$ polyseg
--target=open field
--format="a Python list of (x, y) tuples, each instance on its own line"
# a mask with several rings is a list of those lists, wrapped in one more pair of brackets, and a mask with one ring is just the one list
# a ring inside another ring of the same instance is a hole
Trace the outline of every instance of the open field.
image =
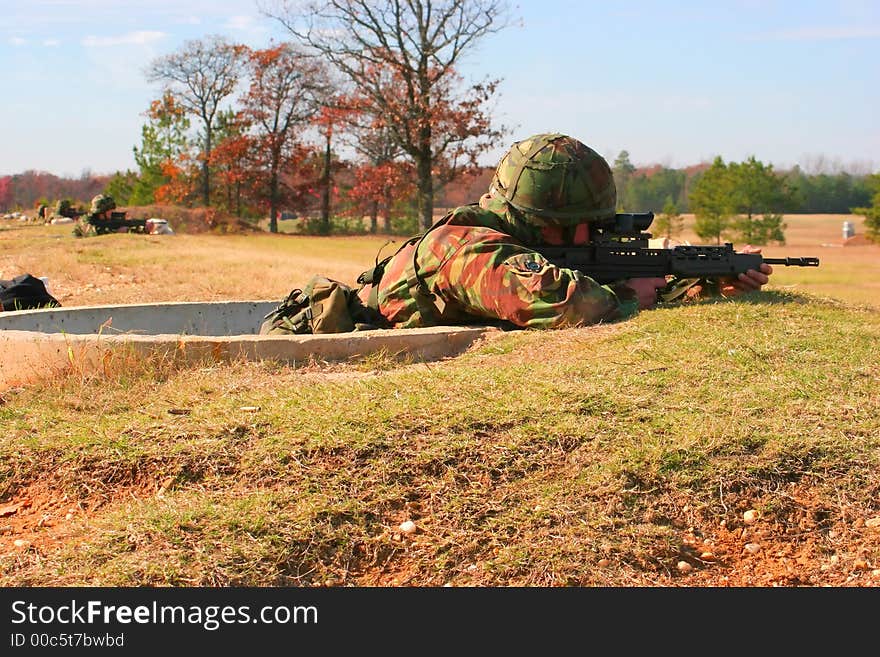
[[(98, 238), (73, 239), (70, 226), (19, 225), (0, 222), (0, 278), (10, 278), (25, 272), (48, 277), (52, 293), (63, 306), (101, 305), (185, 300), (206, 301), (241, 299), (281, 299), (294, 287), (303, 285), (311, 275), (320, 273), (353, 284), (358, 274), (371, 267), (380, 251), (383, 256), (391, 253), (403, 239), (389, 236), (315, 237), (264, 234), (147, 236), (141, 235), (105, 235)], [(773, 281), (773, 288), (832, 297), (863, 304), (880, 305), (880, 246), (842, 246), (842, 223), (846, 218), (855, 222), (857, 235), (863, 235), (863, 218), (846, 215), (793, 215), (787, 218), (787, 245), (764, 247), (767, 256), (819, 256), (820, 268), (777, 268)], [(689, 229), (681, 237), (696, 244), (702, 243)], [(391, 238), (396, 242), (382, 247)], [(686, 216), (687, 227), (692, 217)]]
[[(787, 246), (766, 248), (767, 255), (818, 256), (820, 268), (778, 268), (764, 294), (647, 311), (626, 322), (573, 330), (503, 332), (454, 359), (415, 363), (403, 354), (372, 354), (344, 363), (311, 362), (292, 367), (270, 362), (210, 363), (181, 369), (173, 362), (111, 361), (101, 375), (81, 375), (74, 366), (50, 380), (0, 393), (0, 585), (317, 586), (804, 586), (877, 587), (880, 579), (880, 246), (840, 246), (842, 215), (788, 217)], [(0, 226), (0, 279), (26, 272), (49, 277), (51, 289), (64, 306), (154, 301), (280, 298), (315, 272), (350, 282), (373, 262), (384, 237), (318, 238), (259, 235), (112, 235), (76, 240), (66, 226)]]

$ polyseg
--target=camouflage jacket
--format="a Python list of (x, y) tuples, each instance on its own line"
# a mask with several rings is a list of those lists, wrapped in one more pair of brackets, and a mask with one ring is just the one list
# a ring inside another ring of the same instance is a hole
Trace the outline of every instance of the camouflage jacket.
[[(635, 315), (639, 307), (634, 291), (622, 284), (601, 285), (578, 271), (556, 267), (526, 245), (541, 243), (538, 229), (525, 222), (505, 202), (484, 196), (480, 203), (456, 208), (419, 238), (409, 239), (385, 265), (377, 289), (373, 291), (381, 314), (395, 329), (440, 325), (499, 323), (503, 325), (537, 329), (580, 326), (619, 320)], [(368, 284), (358, 294), (368, 304), (371, 288)]]

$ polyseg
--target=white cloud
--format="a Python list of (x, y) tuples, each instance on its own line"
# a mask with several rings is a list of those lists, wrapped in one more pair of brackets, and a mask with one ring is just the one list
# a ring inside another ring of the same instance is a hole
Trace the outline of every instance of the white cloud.
[(254, 21), (253, 17), (245, 15), (236, 15), (231, 17), (225, 22), (225, 27), (236, 30), (249, 31), (253, 29)]
[(43, 45), (47, 47), (55, 47), (60, 46), (60, 41), (56, 39), (47, 39), (43, 41)]
[(28, 42), (24, 39), (19, 37), (13, 37), (9, 39), (9, 43), (14, 46), (21, 46), (26, 44)]
[(267, 33), (266, 27), (258, 24), (253, 16), (243, 15), (233, 15), (226, 20), (223, 26), (226, 30), (243, 33), (252, 37), (261, 37)]
[(830, 40), (865, 39), (880, 38), (880, 27), (803, 27), (756, 34), (748, 36), (749, 40), (811, 41)]
[(166, 37), (167, 33), (156, 31), (137, 31), (118, 36), (108, 37), (98, 37), (90, 35), (84, 38), (81, 43), (86, 47), (109, 47), (123, 45), (143, 45), (155, 42)]

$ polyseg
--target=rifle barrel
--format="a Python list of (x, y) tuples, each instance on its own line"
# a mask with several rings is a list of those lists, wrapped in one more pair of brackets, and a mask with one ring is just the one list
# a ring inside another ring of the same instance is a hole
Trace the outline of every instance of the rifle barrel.
[(819, 266), (819, 259), (816, 257), (784, 257), (782, 258), (763, 258), (763, 263), (789, 266)]

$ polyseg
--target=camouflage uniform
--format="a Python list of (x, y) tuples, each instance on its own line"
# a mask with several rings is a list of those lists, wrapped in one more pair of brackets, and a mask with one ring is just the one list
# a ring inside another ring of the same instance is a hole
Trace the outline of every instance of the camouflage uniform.
[(527, 328), (556, 328), (587, 325), (627, 318), (638, 312), (638, 301), (633, 290), (623, 284), (601, 285), (578, 271), (554, 266), (529, 246), (543, 243), (542, 229), (554, 229), (573, 243), (586, 242), (588, 221), (615, 215), (616, 193), (611, 172), (603, 158), (576, 140), (554, 134), (540, 135), (516, 143), (499, 165), (489, 193), (480, 198), (480, 203), (456, 208), (422, 236), (408, 240), (384, 265), (377, 287), (367, 285), (358, 293), (363, 302), (375, 306), (392, 327), (399, 328), (493, 322)]
[(97, 216), (113, 210), (117, 207), (115, 201), (110, 195), (98, 194), (92, 198), (89, 211), (85, 216), (81, 217), (73, 230), (74, 237), (85, 237), (97, 235), (98, 233), (91, 221), (104, 219), (106, 218)]

